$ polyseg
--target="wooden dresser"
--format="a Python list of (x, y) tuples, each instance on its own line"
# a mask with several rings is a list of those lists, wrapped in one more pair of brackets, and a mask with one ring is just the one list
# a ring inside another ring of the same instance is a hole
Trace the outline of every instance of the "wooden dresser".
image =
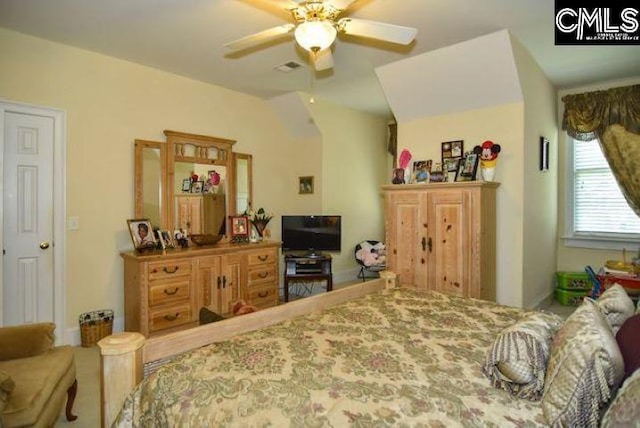
[(125, 311), (125, 330), (139, 332), (146, 336), (197, 326), (200, 308), (204, 306), (221, 315), (229, 315), (232, 310), (232, 304), (242, 298), (250, 304), (263, 308), (278, 305), (278, 266), (280, 241), (269, 241), (256, 244), (231, 244), (223, 243), (208, 247), (195, 247), (146, 253), (128, 252), (120, 253), (124, 261)]
[(382, 186), (385, 199), (385, 222), (387, 254), (387, 264), (398, 276), (400, 284), (411, 287), (424, 288), (465, 297), (472, 297), (495, 301), (496, 294), (496, 193), (499, 183), (473, 181), (475, 182), (438, 183)]

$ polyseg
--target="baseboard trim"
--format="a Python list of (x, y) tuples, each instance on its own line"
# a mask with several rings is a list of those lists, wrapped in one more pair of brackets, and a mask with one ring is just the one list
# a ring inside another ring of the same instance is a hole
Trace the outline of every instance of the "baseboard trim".
[(528, 309), (545, 309), (549, 307), (553, 302), (554, 297), (553, 290), (551, 293), (539, 300), (537, 304), (536, 304), (526, 308)]

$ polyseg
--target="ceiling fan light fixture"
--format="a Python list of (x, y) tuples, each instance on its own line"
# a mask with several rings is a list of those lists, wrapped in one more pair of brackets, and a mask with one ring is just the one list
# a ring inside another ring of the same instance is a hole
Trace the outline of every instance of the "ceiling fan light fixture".
[(331, 22), (324, 20), (319, 20), (317, 21), (307, 21), (298, 25), (295, 31), (295, 39), (299, 45), (308, 51), (313, 52), (321, 51), (331, 46), (335, 40), (337, 32), (334, 26)]

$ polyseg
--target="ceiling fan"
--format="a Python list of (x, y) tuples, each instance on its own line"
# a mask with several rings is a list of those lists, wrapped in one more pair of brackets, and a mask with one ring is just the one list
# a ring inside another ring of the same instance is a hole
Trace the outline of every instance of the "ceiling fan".
[(310, 52), (312, 62), (317, 71), (333, 68), (333, 60), (330, 48), (338, 34), (370, 38), (392, 43), (407, 45), (413, 41), (418, 29), (374, 21), (345, 17), (339, 18), (355, 0), (270, 0), (270, 2), (278, 5), (290, 12), (295, 23), (285, 24), (262, 31), (225, 44), (227, 48), (236, 51), (247, 49), (293, 33), (296, 41), (301, 47)]

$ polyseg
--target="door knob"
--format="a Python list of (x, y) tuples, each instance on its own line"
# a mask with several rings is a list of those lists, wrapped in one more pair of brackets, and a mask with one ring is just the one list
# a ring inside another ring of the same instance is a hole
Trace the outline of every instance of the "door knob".
[(39, 246), (40, 246), (40, 248), (44, 250), (49, 248), (50, 245), (49, 242), (44, 241), (42, 242), (41, 242)]

